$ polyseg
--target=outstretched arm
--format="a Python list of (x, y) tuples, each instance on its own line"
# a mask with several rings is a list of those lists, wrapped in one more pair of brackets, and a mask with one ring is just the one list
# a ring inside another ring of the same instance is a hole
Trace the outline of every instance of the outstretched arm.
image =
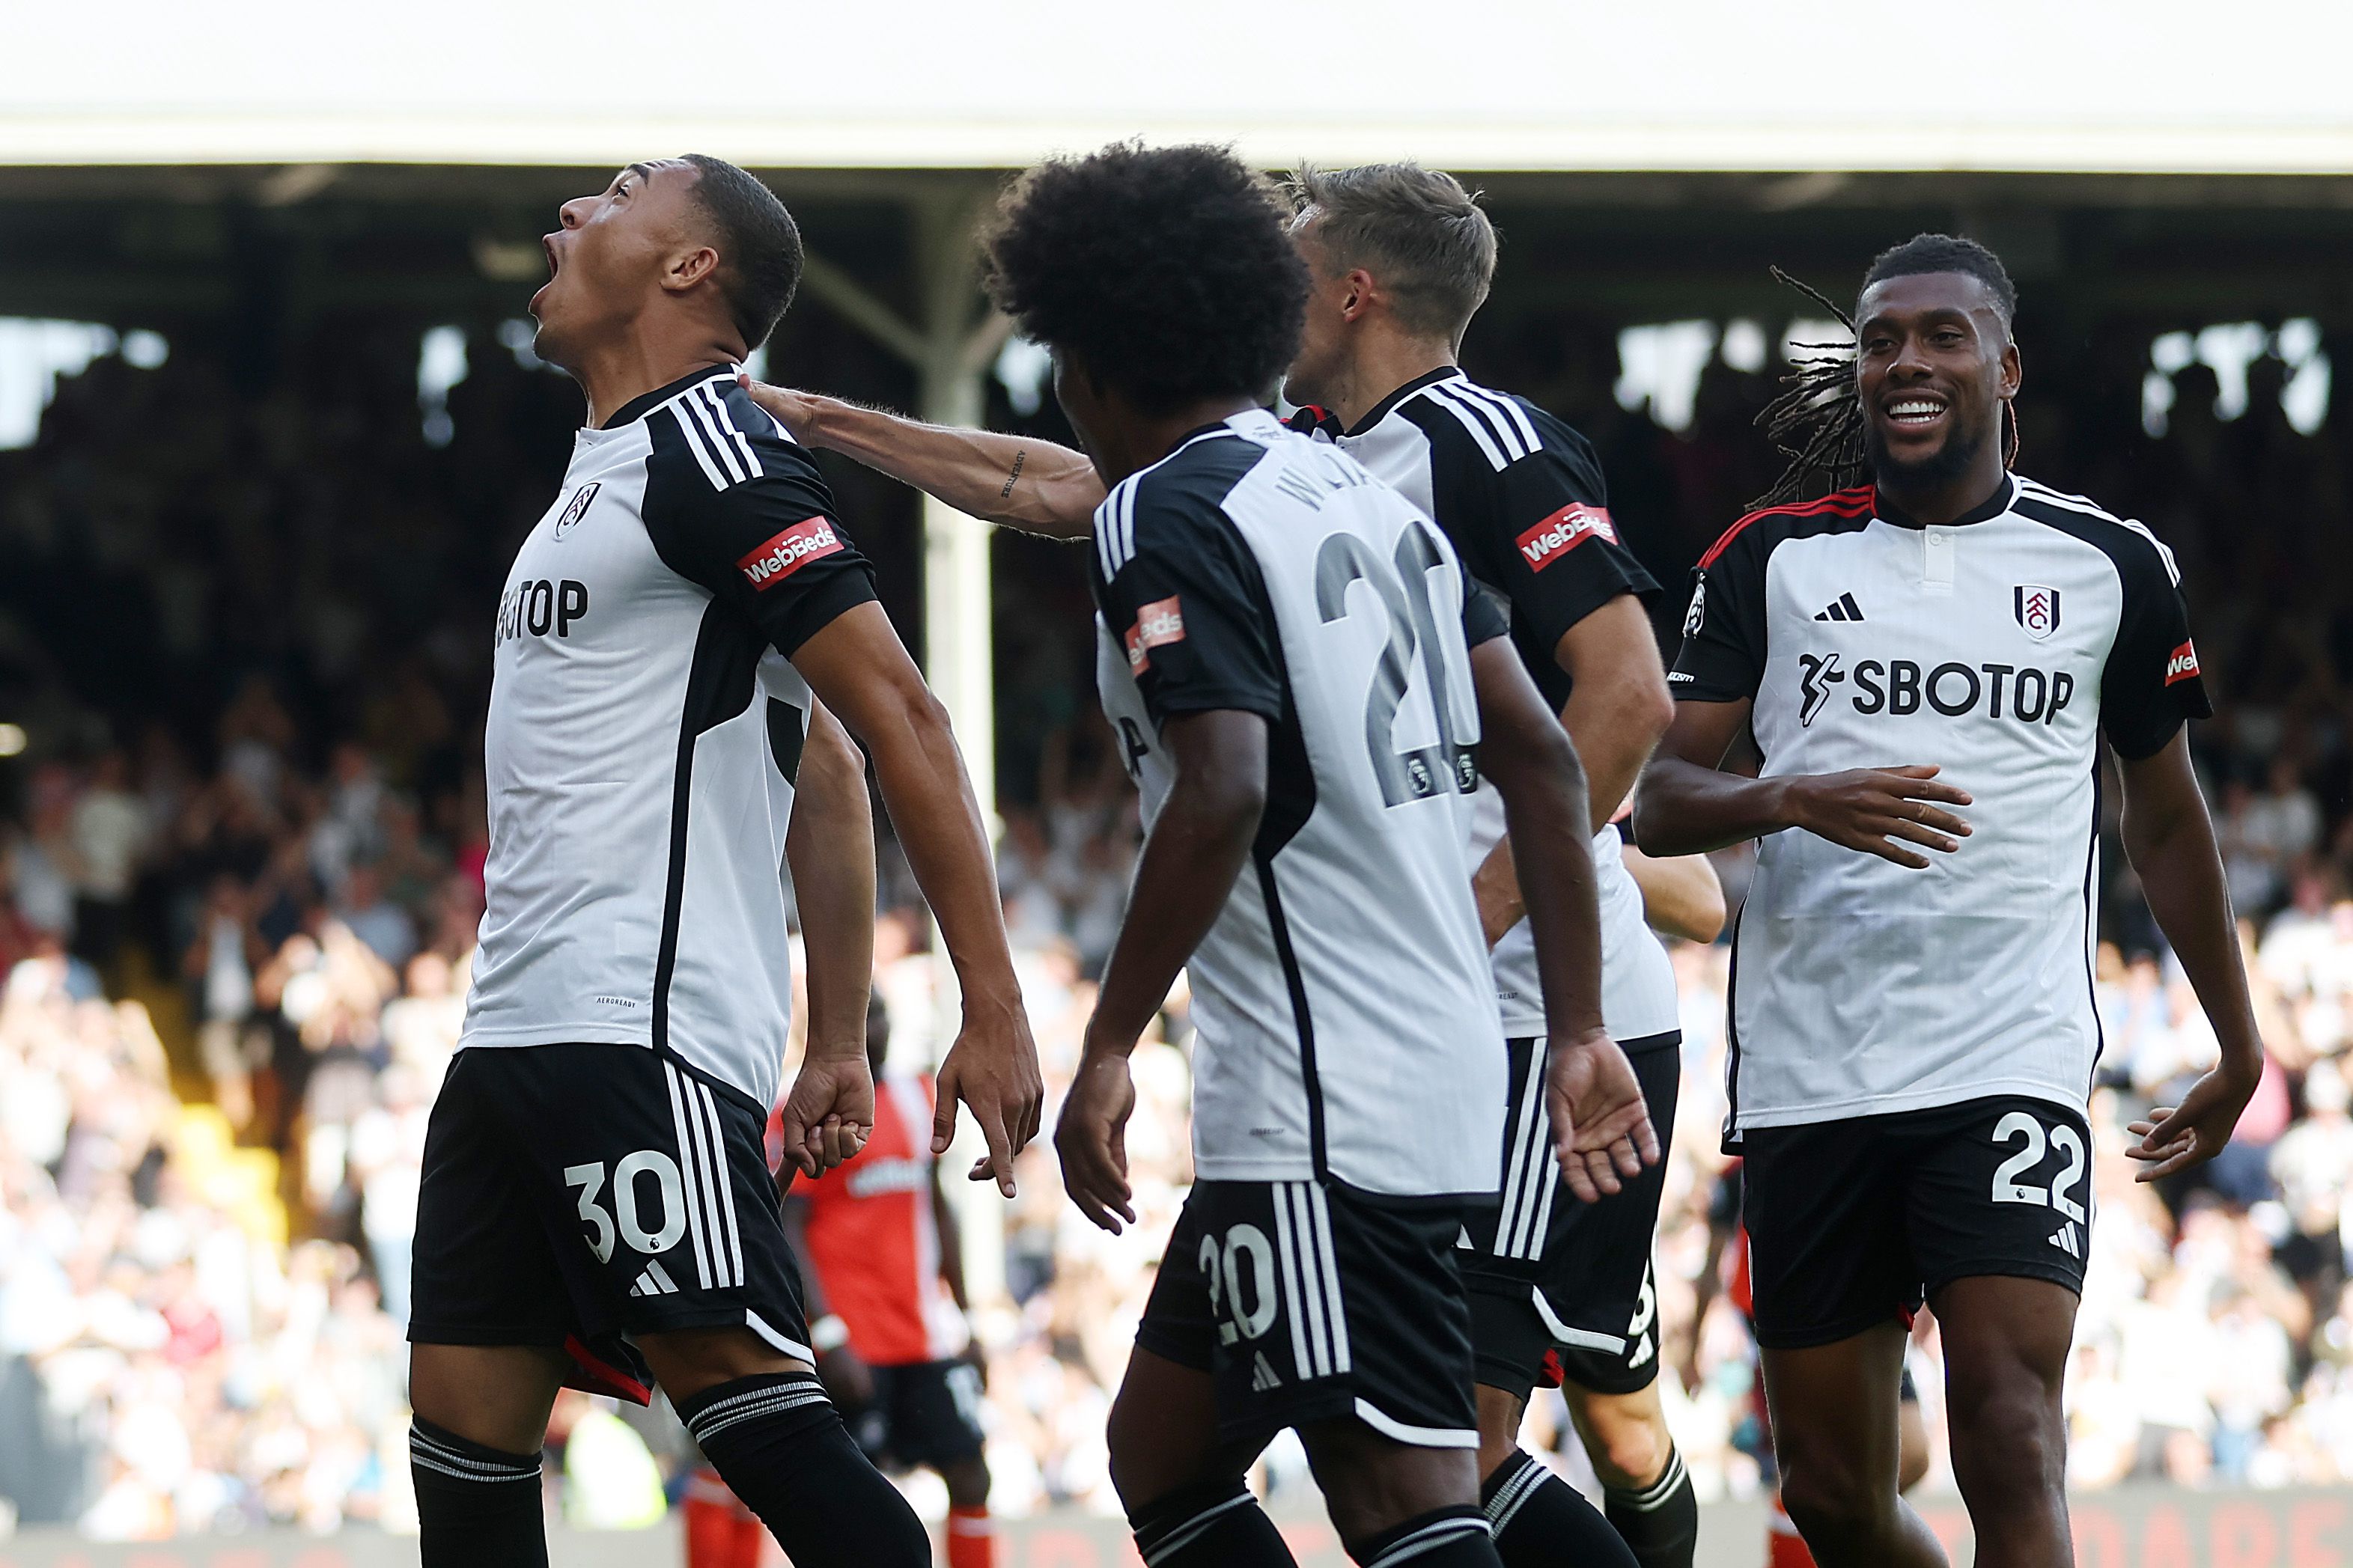
[(2130, 1128), (2142, 1140), (2126, 1152), (2144, 1164), (2137, 1179), (2150, 1182), (2211, 1159), (2227, 1143), (2262, 1075), (2263, 1051), (2213, 828), (2189, 757), (2186, 729), (2150, 757), (2120, 763), (2125, 790), (2122, 835), (2152, 913), (2173, 948), (2219, 1040), (2221, 1060), (2189, 1089), (2178, 1107), (2156, 1107)]
[(1080, 541), (1090, 534), (1093, 511), (1107, 493), (1090, 459), (1082, 453), (1031, 437), (927, 424), (838, 399), (751, 381), (743, 382), (756, 404), (786, 426), (804, 446), (837, 451), (983, 521), (1054, 538)]
[(1972, 829), (1943, 806), (1971, 804), (1965, 791), (1937, 781), (1938, 767), (1921, 765), (1756, 778), (1722, 771), (1725, 759), (1746, 727), (1751, 703), (1746, 698), (1730, 701), (1683, 700), (1642, 778), (1634, 816), (1636, 842), (1646, 854), (1668, 857), (1701, 853), (1794, 826), (1836, 844), (1918, 870), (1931, 863), (1907, 844), (1949, 854)]
[(934, 1152), (944, 1152), (954, 1130), (958, 1099), (969, 1106), (988, 1140), (989, 1156), (972, 1174), (992, 1174), (1008, 1197), (1013, 1192), (1012, 1161), (1037, 1130), (1043, 1099), (1042, 1079), (1009, 952), (988, 844), (945, 710), (926, 687), (879, 604), (869, 601), (843, 613), (799, 646), (792, 660), (818, 696), (865, 745), (901, 847), (937, 921), (959, 980), (963, 1026), (939, 1072)]
[(803, 1065), (782, 1111), (783, 1155), (806, 1173), (816, 1176), (856, 1154), (872, 1131), (875, 1090), (865, 1050), (865, 1022), (871, 975), (875, 879), (874, 842), (864, 760), (839, 722), (820, 706), (811, 707), (796, 780), (796, 804), (785, 847), (802, 927), (807, 978), (807, 1037)]

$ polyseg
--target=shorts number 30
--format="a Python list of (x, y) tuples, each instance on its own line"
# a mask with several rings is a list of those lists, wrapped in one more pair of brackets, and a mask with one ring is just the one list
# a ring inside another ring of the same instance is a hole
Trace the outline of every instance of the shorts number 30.
[[(586, 1229), (586, 1238), (600, 1262), (610, 1262), (617, 1237), (642, 1256), (659, 1256), (676, 1245), (687, 1229), (688, 1215), (681, 1170), (668, 1153), (649, 1148), (625, 1155), (612, 1166), (611, 1213), (598, 1201), (606, 1182), (606, 1168), (600, 1162), (567, 1166), (562, 1173), (566, 1185), (577, 1190), (577, 1211)], [(658, 1221), (649, 1226), (640, 1203), (639, 1178), (653, 1176), (659, 1205)]]
[[(2000, 1164), (1992, 1175), (1991, 1201), (2052, 1207), (2068, 1219), (2084, 1222), (2088, 1214), (2081, 1199), (2068, 1195), (2071, 1189), (2082, 1192), (2088, 1159), (2082, 1137), (2072, 1125), (2057, 1122), (2047, 1127), (2026, 1110), (2012, 1110), (1999, 1120), (1992, 1139), (2000, 1145), (2017, 1142), (2018, 1149)], [(2016, 1180), (2043, 1163), (2047, 1142), (2065, 1158), (2066, 1163), (2048, 1189)]]

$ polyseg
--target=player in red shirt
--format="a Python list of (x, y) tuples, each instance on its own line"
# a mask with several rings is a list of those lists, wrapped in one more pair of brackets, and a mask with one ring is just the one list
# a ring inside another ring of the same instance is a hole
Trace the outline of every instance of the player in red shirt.
[[(784, 1224), (800, 1273), (818, 1372), (861, 1448), (877, 1463), (933, 1468), (946, 1481), (950, 1503), (947, 1541), (949, 1568), (995, 1568), (997, 1554), (980, 1415), (985, 1365), (968, 1328), (959, 1235), (953, 1212), (937, 1184), (930, 1141), (934, 1104), (928, 1078), (884, 1072), (891, 1027), (881, 998), (869, 996), (867, 1049), (877, 1088), (874, 1126), (862, 1148), (824, 1176), (786, 1183)], [(697, 1469), (686, 1489), (688, 1568), (758, 1568), (765, 1552), (765, 1529), (707, 1466)], [(771, 1163), (781, 1161), (780, 1118), (772, 1114), (769, 1130)]]
[(786, 1228), (800, 1257), (820, 1375), (848, 1410), (852, 1432), (878, 1462), (934, 1469), (946, 1483), (950, 1504), (947, 1541), (949, 1568), (992, 1568), (997, 1560), (981, 1418), (983, 1360), (968, 1328), (959, 1236), (953, 1212), (937, 1183), (930, 1141), (934, 1107), (930, 1082), (921, 1076), (884, 1072), (890, 1023), (879, 996), (870, 1005), (867, 1045), (878, 1088), (874, 1130), (860, 1152), (820, 1178), (801, 1180), (786, 1199)]

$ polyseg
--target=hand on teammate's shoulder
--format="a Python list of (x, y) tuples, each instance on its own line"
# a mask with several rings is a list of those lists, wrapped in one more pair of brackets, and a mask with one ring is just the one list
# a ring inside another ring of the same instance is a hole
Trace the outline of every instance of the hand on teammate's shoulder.
[(813, 394), (767, 384), (739, 373), (738, 381), (756, 405), (784, 425), (796, 440), (807, 447), (818, 447), (818, 431), (820, 406), (828, 400)]

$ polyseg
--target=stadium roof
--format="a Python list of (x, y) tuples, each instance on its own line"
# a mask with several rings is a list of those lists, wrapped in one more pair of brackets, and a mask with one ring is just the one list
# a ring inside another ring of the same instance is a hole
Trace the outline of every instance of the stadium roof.
[(1313, 9), (1242, 0), (1104, 5), (1098, 0), (912, 0), (666, 7), (634, 0), (413, 0), (400, 6), (321, 5), (316, 0), (118, 0), (16, 8), (10, 20), (11, 79), (0, 92), (0, 163), (47, 165), (391, 163), (579, 166), (691, 147), (768, 168), (1000, 168), (1126, 136), (1230, 141), (1266, 164), (1410, 156), (1461, 169), (2353, 174), (2352, 5), (2321, 0), (1978, 0), (1965, 8), (1849, 0), (1374, 0)]

